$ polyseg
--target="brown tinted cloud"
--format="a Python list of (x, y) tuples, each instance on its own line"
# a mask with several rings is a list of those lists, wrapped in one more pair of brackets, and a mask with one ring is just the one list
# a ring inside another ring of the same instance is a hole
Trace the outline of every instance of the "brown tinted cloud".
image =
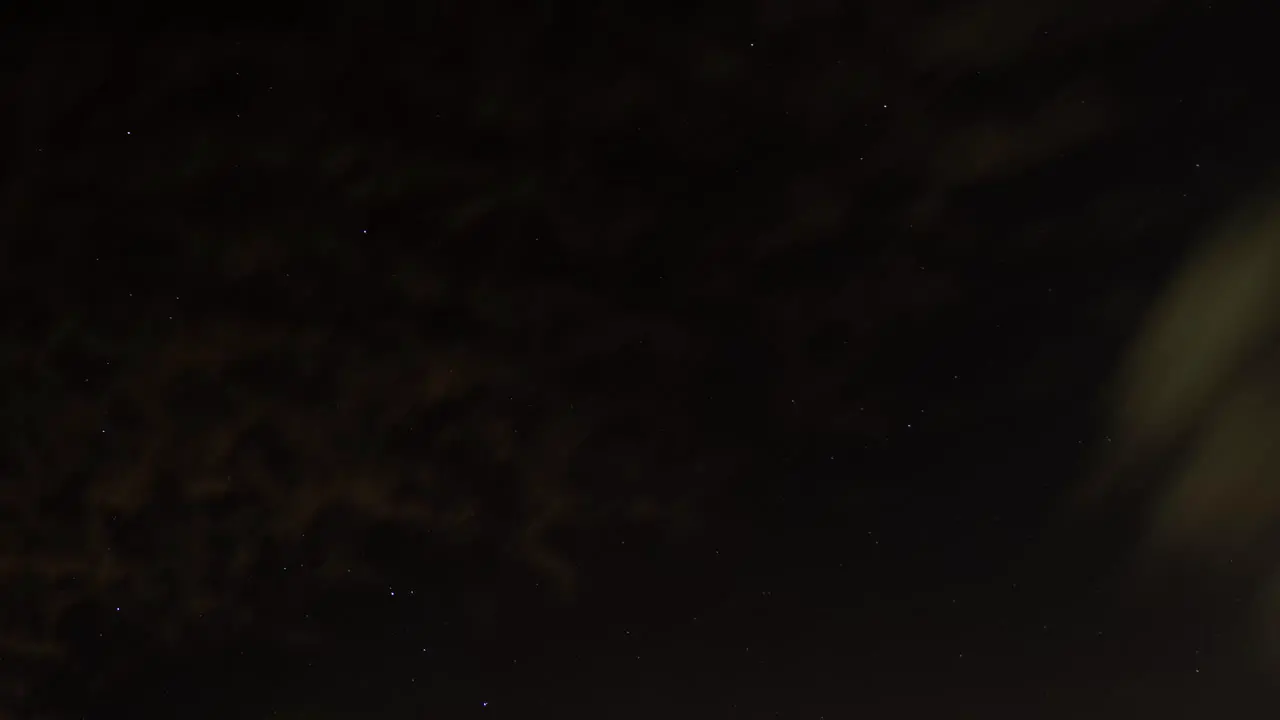
[[(577, 562), (553, 537), (634, 520), (679, 533), (706, 521), (697, 504), (751, 464), (740, 438), (706, 429), (707, 385), (737, 360), (718, 340), (725, 325), (742, 324), (748, 336), (782, 338), (759, 416), (798, 435), (807, 428), (788, 408), (796, 398), (833, 412), (861, 362), (903, 318), (927, 313), (965, 291), (959, 280), (902, 256), (878, 261), (834, 291), (756, 288), (748, 282), (839, 233), (930, 232), (973, 238), (983, 232), (953, 207), (963, 188), (1033, 169), (1123, 126), (1131, 112), (1091, 67), (1063, 71), (1053, 58), (1078, 56), (1144, 17), (1153, 4), (1137, 4), (1103, 27), (1013, 2), (932, 14), (931, 19), (878, 14), (844, 59), (799, 74), (782, 60), (758, 65), (738, 38), (708, 39), (690, 29), (664, 28), (668, 41), (638, 70), (593, 74), (590, 63), (568, 63), (558, 92), (538, 84), (517, 31), (486, 33), (494, 46), (382, 57), (381, 72), (403, 74), (400, 97), (362, 90), (343, 64), (363, 52), (349, 40), (297, 40), (297, 51), (216, 39), (190, 49), (160, 41), (133, 49), (105, 41), (64, 38), (35, 54), (16, 86), (27, 139), (25, 174), (2, 188), (8, 235), (29, 238), (5, 259), (27, 282), (8, 289), (13, 323), (4, 357), (10, 414), (0, 575), (14, 600), (2, 637), (17, 655), (58, 655), (60, 624), (73, 607), (145, 604), (151, 623), (175, 640), (196, 617), (238, 601), (257, 569), (302, 552), (306, 533), (349, 534), (311, 562), (328, 577), (378, 577), (358, 551), (363, 528), (379, 523), (430, 533), (445, 543), (490, 544), (573, 588)], [(779, 109), (766, 132), (789, 139), (767, 157), (796, 152), (788, 173), (761, 178), (732, 117), (765, 106)], [(977, 74), (999, 75), (1039, 61), (1046, 69), (1024, 105), (977, 105), (966, 98)], [(694, 170), (666, 173), (662, 185), (598, 181), (600, 166), (642, 162), (681, 135), (699, 138), (672, 154)], [(805, 341), (834, 326), (852, 345), (847, 363), (801, 381), (787, 371), (810, 367)], [(760, 7), (778, 39), (805, 38), (837, 12)], [(645, 254), (645, 242), (678, 216), (698, 242), (678, 264)], [(213, 123), (199, 89), (234, 83), (237, 71), (263, 85)], [(916, 193), (891, 218), (859, 216), (889, 175)], [(360, 108), (403, 108), (405, 127), (368, 128)], [(609, 288), (622, 279), (651, 284), (653, 301), (635, 306)], [(849, 412), (841, 430), (876, 434), (884, 420)], [(421, 84), (416, 75), (432, 63), (468, 69)], [(733, 194), (741, 187), (766, 201), (751, 207)], [(484, 64), (485, 53), (501, 53), (512, 62)]]

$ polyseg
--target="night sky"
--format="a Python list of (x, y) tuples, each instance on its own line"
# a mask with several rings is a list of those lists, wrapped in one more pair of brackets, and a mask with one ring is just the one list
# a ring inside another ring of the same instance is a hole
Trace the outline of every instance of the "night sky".
[(1274, 718), (1280, 703), (1280, 209), (1274, 28), (1262, 3), (761, 0), (732, 9), (603, 2), (588, 14), (543, 1), (513, 12), (456, 2), (387, 21), (376, 8), (297, 32), (3, 31), (4, 146), (0, 207), (0, 718), (698, 718)]

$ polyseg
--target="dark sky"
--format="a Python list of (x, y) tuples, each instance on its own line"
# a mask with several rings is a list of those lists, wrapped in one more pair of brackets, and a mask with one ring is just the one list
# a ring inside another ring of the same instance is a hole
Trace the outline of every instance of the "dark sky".
[(1273, 630), (1280, 466), (1266, 428), (1280, 426), (1276, 386), (1280, 234), (1256, 230), (1279, 153), (1273, 27), (1249, 2), (843, 2), (768, 0), (716, 11), (602, 2), (587, 16), (551, 2), (504, 14), (469, 4), (400, 21), (318, 23), (342, 31), (175, 33), (6, 31), (3, 83), (6, 165), (0, 190), (0, 717), (27, 718), (1231, 718), (1274, 717), (1280, 682)]

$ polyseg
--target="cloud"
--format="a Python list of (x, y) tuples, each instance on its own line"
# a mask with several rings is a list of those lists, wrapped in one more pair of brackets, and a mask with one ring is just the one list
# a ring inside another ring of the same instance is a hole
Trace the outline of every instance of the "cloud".
[(1117, 386), (1116, 431), (1123, 457), (1150, 457), (1173, 453), (1179, 457), (1174, 475), (1158, 501), (1151, 525), (1154, 541), (1236, 553), (1254, 545), (1280, 515), (1280, 495), (1274, 494), (1270, 480), (1280, 469), (1280, 457), (1274, 454), (1267, 429), (1274, 426), (1280, 406), (1275, 372), (1280, 323), (1280, 211), (1268, 200), (1236, 214), (1212, 233), (1169, 284), (1133, 345)]
[(1170, 559), (1179, 570), (1197, 572), (1208, 593), (1227, 587), (1233, 604), (1241, 599), (1241, 587), (1249, 589), (1256, 650), (1269, 665), (1280, 652), (1280, 634), (1275, 621), (1280, 573), (1274, 554), (1280, 520), (1280, 452), (1274, 439), (1280, 424), (1280, 235), (1280, 204), (1265, 195), (1217, 224), (1187, 258), (1153, 306), (1114, 382), (1111, 439), (1084, 491), (1093, 502), (1137, 498), (1143, 507), (1140, 540), (1131, 557), (1134, 569), (1167, 568)]
[[(17, 390), (7, 396), (6, 454), (22, 481), (4, 487), (0, 580), (30, 589), (28, 613), (0, 631), (23, 654), (65, 654), (78, 611), (99, 622), (123, 597), (147, 607), (145, 624), (169, 642), (214, 613), (255, 611), (266, 570), (306, 564), (318, 584), (377, 579), (422, 562), (437, 548), (495, 547), (551, 578), (568, 595), (581, 581), (584, 561), (562, 537), (593, 537), (630, 522), (673, 538), (714, 521), (702, 506), (762, 463), (762, 437), (798, 443), (819, 435), (878, 434), (886, 419), (848, 409), (851, 393), (876, 393), (859, 373), (908, 321), (958, 302), (971, 287), (941, 267), (922, 270), (908, 239), (939, 231), (961, 238), (992, 234), (955, 210), (965, 190), (1032, 171), (1107, 134), (1126, 112), (1094, 69), (1049, 73), (1053, 52), (1079, 58), (1113, 29), (1075, 25), (1071, 15), (1000, 2), (906, 23), (884, 8), (851, 43), (826, 33), (839, 9), (762, 10), (782, 35), (750, 42), (690, 24), (657, 28), (668, 41), (618, 67), (574, 60), (551, 72), (508, 47), (357, 48), (340, 42), (244, 47), (223, 40), (123, 48), (107, 43), (54, 44), (34, 55), (20, 89), (31, 148), (21, 180), (4, 185), (1, 209), (28, 246), (6, 250), (6, 298), (26, 319), (7, 329), (2, 368)], [(1032, 79), (1027, 89), (974, 104), (971, 80), (976, 73)], [(401, 559), (378, 563), (362, 550), (375, 527), (412, 540)], [(351, 71), (365, 61), (384, 86)], [(787, 45), (820, 51), (788, 58)]]

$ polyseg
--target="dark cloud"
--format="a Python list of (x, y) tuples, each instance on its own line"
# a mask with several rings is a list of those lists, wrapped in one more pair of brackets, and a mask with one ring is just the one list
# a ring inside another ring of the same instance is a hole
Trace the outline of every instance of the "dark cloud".
[[(273, 611), (272, 592), (383, 581), (464, 551), (526, 567), (570, 598), (595, 566), (595, 547), (623, 527), (679, 539), (738, 518), (781, 457), (832, 438), (873, 445), (903, 423), (892, 407), (936, 389), (914, 376), (943, 376), (941, 364), (992, 351), (923, 327), (1010, 301), (990, 280), (1039, 263), (1089, 264), (1098, 252), (1139, 253), (1160, 230), (1200, 221), (1196, 208), (1169, 209), (1181, 192), (1145, 190), (1136, 173), (1165, 173), (1177, 149), (1141, 146), (1151, 126), (1172, 127), (1161, 77), (1134, 59), (1168, 49), (1150, 31), (1179, 18), (1157, 1), (1076, 12), (1077, 6), (994, 2), (958, 9), (913, 7), (847, 12), (833, 3), (759, 3), (753, 31), (696, 18), (618, 20), (590, 33), (554, 16), (448, 27), (412, 42), (337, 36), (120, 40), (98, 37), (33, 38), (25, 67), (9, 79), (20, 167), (0, 189), (5, 247), (5, 475), (0, 572), (13, 611), (4, 617), (4, 653), (32, 666), (93, 665), (67, 656), (82, 631), (121, 609), (137, 638), (163, 648), (188, 640), (210, 616), (236, 627)], [(1099, 179), (1100, 157), (1124, 145), (1134, 175)], [(1220, 183), (1224, 194), (1249, 181), (1243, 168)], [(1105, 315), (1105, 292), (1081, 312)], [(371, 550), (386, 535), (402, 553)]]

